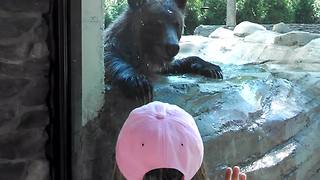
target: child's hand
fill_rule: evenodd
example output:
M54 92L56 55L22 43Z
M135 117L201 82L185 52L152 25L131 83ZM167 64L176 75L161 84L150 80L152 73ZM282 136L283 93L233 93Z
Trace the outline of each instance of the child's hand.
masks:
M233 169L230 167L229 166L226 170L225 180L246 180L246 174L245 174L241 172L240 173L240 168L238 166L234 166Z

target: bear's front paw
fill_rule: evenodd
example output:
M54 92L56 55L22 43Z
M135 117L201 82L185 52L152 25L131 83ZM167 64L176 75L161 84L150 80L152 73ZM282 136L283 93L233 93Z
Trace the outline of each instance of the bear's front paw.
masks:
M220 67L217 65L206 62L204 63L195 63L191 65L191 67L196 74L198 74L202 75L206 77L218 79L223 79L222 71Z
M145 75L136 75L130 77L125 81L125 85L122 85L122 89L126 96L130 98L134 98L139 101L145 104L151 102L153 98L153 88L151 83Z

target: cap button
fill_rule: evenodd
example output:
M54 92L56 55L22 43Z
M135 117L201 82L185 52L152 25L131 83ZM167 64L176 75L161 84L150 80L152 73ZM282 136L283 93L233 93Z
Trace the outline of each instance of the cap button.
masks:
M158 119L164 119L166 117L162 114L157 114L155 117Z

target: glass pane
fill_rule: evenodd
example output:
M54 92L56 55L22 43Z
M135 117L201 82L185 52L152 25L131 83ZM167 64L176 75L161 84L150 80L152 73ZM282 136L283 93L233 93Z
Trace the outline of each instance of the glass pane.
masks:
M223 179L227 167L239 165L250 179L283 179L291 177L298 179L310 179L320 176L316 168L320 158L318 154L320 142L316 139L319 135L319 109L320 105L319 86L319 28L319 1L303 1L227 0L190 0L186 2L182 0L169 0L164 3L159 1L117 0L82 0L82 117L74 125L74 179L112 179L114 172L119 172L115 165L115 145L121 128L132 110L152 101L159 101L176 105L183 109L193 117L198 128L204 145L204 159L209 179ZM149 171L151 175L159 172L157 168ZM171 171L173 167L162 167L167 172ZM178 176L182 173L172 173Z

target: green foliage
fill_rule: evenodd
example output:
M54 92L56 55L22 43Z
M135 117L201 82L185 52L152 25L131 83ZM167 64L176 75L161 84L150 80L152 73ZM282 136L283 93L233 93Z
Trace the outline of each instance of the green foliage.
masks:
M314 11L315 23L320 23L320 0L315 0L314 5Z
M270 24L282 22L293 22L293 10L294 12L293 4L295 0L240 0L238 1L237 2L237 21L238 23L244 21L249 21L257 23L263 23Z
M288 6L288 1L286 0L264 0L263 5L265 9L265 16L263 19L263 23L274 23L285 22L287 23L292 21L292 17Z
M257 23L273 24L281 22L290 23L320 23L320 0L237 0L237 23L244 21L249 21ZM216 24L221 25L225 24L226 12L226 0L187 0L185 23L185 34L192 34L195 28L196 27L201 24ZM106 0L105 7L105 26L109 25L118 15L124 11L127 6L127 0Z
M295 15L294 13L295 22L298 23L314 23L315 19L314 6L314 0L299 0L296 6Z
M105 27L106 27L118 17L127 7L127 0L106 0L105 3Z
M189 0L188 2L187 0L186 13L185 20L185 24L184 33L187 34L193 34L194 29L200 24L200 18L201 0Z
M104 22L106 28L112 21L112 19L111 19L109 14L106 13L104 17Z
M209 8L201 11L203 11L201 14L200 20L201 24L216 24L218 25L225 24L226 12L226 0L206 0L206 1L203 5L203 6Z
M254 22L257 23L262 23L263 19L264 16L265 18L265 9L263 6L263 1L261 0L238 0L237 3L237 22L248 21Z

